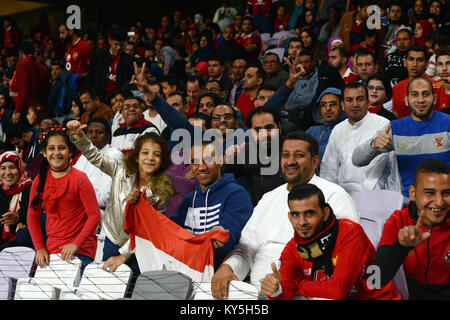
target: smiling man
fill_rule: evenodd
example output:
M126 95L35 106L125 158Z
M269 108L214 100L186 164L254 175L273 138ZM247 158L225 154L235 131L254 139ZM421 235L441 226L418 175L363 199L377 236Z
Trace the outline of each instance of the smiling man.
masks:
M382 234L373 264L379 266L381 273L381 285L391 280L401 265L403 265L409 292L410 299L432 300L441 299L448 300L450 296L450 235L448 231L450 227L450 167L443 162L435 159L429 158L419 164L414 173L414 184L410 186L409 191L411 201L406 208L394 212L386 222Z
M407 87L408 94L405 100L411 111L411 115L404 118L391 121L389 126L385 127L372 137L358 145L353 152L352 161L355 166L365 166L371 163L378 154L388 152L395 151L398 164L398 168L402 184L402 193L404 197L404 204L407 204L409 200L409 188L413 183L413 173L417 165L427 158L431 156L444 162L450 166L450 115L439 112L433 109L435 97L433 93L433 85L426 77L420 77L412 80Z
M400 191L400 183L398 177L395 157L394 153L385 154L369 166L365 167L357 167L352 164L352 156L354 148L360 143L371 137L388 125L389 121L385 118L372 113L368 112L369 105L367 88L360 82L353 82L346 85L343 91L342 109L347 115L347 120L343 121L334 127L329 138L322 161L320 168L320 176L343 187L349 193L364 190L384 189Z
M226 243L215 242L214 264L217 268L222 261L238 242L240 238L241 231L252 214L253 208L248 192L242 187L237 184L232 174L221 174L221 157L211 142L204 142L195 144L191 149L191 162L190 166L194 177L199 183L193 191L186 195L178 207L177 212L169 217L175 222L195 235L201 234L219 228L223 229L229 232L229 237Z
M341 107L341 90L332 87L324 90L319 97L313 111L312 115L313 119L317 124L309 128L306 132L310 134L316 138L319 144L319 160L322 160L329 138L332 131L335 126L347 118L347 116L343 111Z
M153 132L160 134L158 130L155 126L145 119L143 113L145 104L142 100L131 95L124 100L122 110L122 115L124 119L124 123L120 124L119 128L116 129L112 136L111 145L115 147L126 154L133 150L135 141L138 137L146 132Z
M310 135L300 131L296 131L288 134L283 141L281 148L281 159L280 164L283 177L286 183L265 194L255 207L252 215L242 232L239 243L216 272L212 280L212 292L215 298L226 298L228 294L228 283L232 280L244 280L250 273L250 283L259 289L261 285L260 281L271 271L271 263L278 260L281 253L293 234L293 229L288 219L288 193L294 186L308 183L316 185L323 191L326 200L334 209L337 217L349 219L359 223L359 215L354 202L348 193L340 186L319 177L315 173L318 163L318 145L316 140Z
M392 103L392 111L397 118L402 118L410 115L410 110L407 105L405 101L405 97L407 94L407 90L409 82L414 79L420 77L427 77L434 85L435 81L425 74L428 64L428 57L427 53L426 48L414 45L407 51L406 58L404 64L408 71L408 78L399 82L392 88L393 92Z
M286 246L280 256L281 268L277 270L276 264L272 261L272 273L267 274L261 284L261 291L271 299L284 300L292 299L296 294L309 298L320 298L340 300L349 299L356 299L360 300L369 299L397 300L402 299L391 282L380 288L369 288L367 280L368 275L365 271L372 261L375 254L375 249L359 224L346 219L337 219L330 205L326 203L324 195L318 187L312 184L296 185L291 190L288 195L289 212L288 217L294 231L293 237Z

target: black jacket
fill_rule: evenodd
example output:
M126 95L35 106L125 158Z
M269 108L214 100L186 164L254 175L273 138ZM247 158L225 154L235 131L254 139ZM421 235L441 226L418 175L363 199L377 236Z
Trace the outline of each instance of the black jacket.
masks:
M88 69L86 84L87 87L93 87L101 99L103 99L105 93L107 77L109 70L109 66L112 58L109 47L96 49L92 54ZM133 58L124 52L121 53L121 58L117 66L117 77L116 88L120 90L125 85L127 85L134 73Z

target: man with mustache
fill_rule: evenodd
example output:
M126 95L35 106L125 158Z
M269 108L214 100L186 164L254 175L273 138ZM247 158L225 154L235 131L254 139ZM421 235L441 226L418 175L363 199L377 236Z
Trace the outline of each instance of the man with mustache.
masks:
M87 42L83 41L79 35L79 30L75 29L68 29L64 23L58 26L59 37L66 46L67 44L67 50L64 61L66 62L65 66L67 70L74 73L78 75L80 83L79 86L79 90L84 89L84 83L87 77L88 67L92 53L92 49Z
M312 184L294 186L288 195L289 212L288 217L294 229L293 237L288 243L281 254L280 259L281 265L279 271L274 261L272 264L272 273L267 274L261 284L262 293L266 295L271 299L282 300L290 300L296 295L300 295L309 299L313 298L341 300L348 299L369 300L398 300L402 298L391 282L380 288L370 288L366 271L375 256L375 249L361 226L347 219L337 219L331 206L326 203L322 191L316 186Z
M439 112L433 109L435 97L433 93L433 85L427 77L418 77L409 82L408 89L408 94L405 98L405 102L409 107L411 111L411 115L404 118L392 121L375 135L369 139L364 141L359 145L355 149L352 156L352 163L356 166L367 166L378 154L394 151L397 157L398 167L402 185L402 193L404 197L404 206L409 202L409 189L413 182L413 174L416 167L420 163L425 159L431 156L442 161L450 166L450 115Z
M320 176L325 179L338 184L350 193L363 190L383 189L400 191L400 185L396 165L396 161L394 153L384 154L375 161L369 167L355 167L352 163L352 156L354 148L361 142L373 136L380 130L388 125L389 121L385 118L372 113L368 112L369 105L367 88L360 82L353 82L346 85L343 90L342 109L347 115L347 120L343 121L334 127L329 138L322 161L320 168Z
M315 172L319 163L318 144L314 137L301 131L295 131L288 134L283 141L281 148L281 159L280 164L283 177L286 183L265 194L254 209L251 217L242 231L240 241L216 272L212 280L212 294L217 298L226 298L228 294L228 283L233 280L244 280L250 273L250 283L260 289L260 280L264 278L266 274L271 272L271 263L278 260L282 251L291 238L294 230L288 219L288 193L294 186L308 183L313 184L320 188L325 196L325 201L333 207L338 218L347 218L359 224L359 215L354 202L348 193L340 186L317 176Z
M331 87L326 89L321 93L313 110L313 115L312 113L313 120L318 124L309 128L306 132L310 134L316 138L319 144L319 160L322 160L329 138L332 131L335 126L346 119L346 114L342 111L341 104L341 90L336 88Z
M410 110L407 105L404 98L407 94L407 90L408 84L411 80L420 77L427 77L433 84L435 81L425 74L427 68L428 62L428 58L426 48L414 45L407 51L406 58L404 64L408 71L408 78L399 82L392 88L393 92L392 103L392 111L397 118L402 118L410 115Z

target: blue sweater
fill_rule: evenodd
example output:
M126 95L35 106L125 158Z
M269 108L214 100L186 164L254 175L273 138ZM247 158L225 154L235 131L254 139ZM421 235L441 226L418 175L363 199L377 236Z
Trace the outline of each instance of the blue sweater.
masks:
M199 184L193 191L186 195L178 207L177 212L169 217L176 223L194 234L200 234L209 231L215 226L220 226L229 231L229 238L224 246L215 250L215 267L217 268L226 256L235 246L239 241L241 232L253 212L253 206L248 192L241 186L237 184L232 174L224 174L221 179L208 187L202 192Z
M409 197L408 189L414 182L414 172L417 165L427 158L434 158L442 161L450 166L450 115L439 112L434 110L432 116L428 119L424 121L414 121L411 116L391 121L391 126L393 145L397 158L399 171L402 182L402 192L404 196Z

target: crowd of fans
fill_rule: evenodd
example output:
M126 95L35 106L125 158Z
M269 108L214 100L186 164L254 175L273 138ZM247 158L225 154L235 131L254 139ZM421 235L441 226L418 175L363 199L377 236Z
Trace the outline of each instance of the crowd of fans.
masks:
M136 204L141 194L160 212L196 235L218 228L230 232L227 242L214 241L216 273L211 284L215 298L227 297L227 285L232 279L248 280L270 299L290 299L295 295L324 298L401 299L391 281L399 266L403 264L412 300L450 298L450 234L449 230L450 180L450 27L449 2L445 0L340 1L328 0L293 0L293 9L276 0L248 0L236 9L225 0L212 16L185 16L180 9L162 17L160 23L141 21L126 26L115 24L105 27L105 31L68 29L64 22L57 26L57 33L53 35L45 12L32 30L19 30L12 18L4 18L0 36L0 175L1 187L0 248L25 244L36 249L36 262L40 267L49 262L49 254L59 252L65 260L76 254L86 265L96 257L96 233L106 236L103 252L104 267L113 270L126 262L137 275L140 270L123 227L126 203ZM358 191L382 189L403 194L403 207L388 219L377 251L359 226L359 212L351 195ZM214 129L222 151L209 141L194 146L190 155L176 147L185 141L177 129L190 133L189 142L195 144L195 132ZM358 276L373 262L382 268L382 289L367 288L366 275ZM226 133L238 129L251 133L246 141L237 142ZM374 29L373 15L380 14ZM377 4L375 14L367 9ZM265 155L252 162L253 155ZM281 267L274 264L281 257Z

